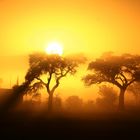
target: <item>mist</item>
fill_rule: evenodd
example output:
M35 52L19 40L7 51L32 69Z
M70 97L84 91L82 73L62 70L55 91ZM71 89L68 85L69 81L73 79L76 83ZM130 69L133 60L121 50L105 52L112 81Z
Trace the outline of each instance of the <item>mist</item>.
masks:
M139 137L140 123L140 38L140 0L47 0L0 0L0 92L0 130L1 134L0 139L4 138L17 139L55 139L84 139L88 140L95 139L123 139Z

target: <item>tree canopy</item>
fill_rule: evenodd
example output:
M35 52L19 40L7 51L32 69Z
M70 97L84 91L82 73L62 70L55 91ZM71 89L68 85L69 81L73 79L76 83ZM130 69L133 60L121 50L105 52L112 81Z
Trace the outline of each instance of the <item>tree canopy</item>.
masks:
M82 57L72 56L64 57L57 55L48 55L44 53L34 53L29 56L29 64L30 66L27 73L25 77L26 81L30 81L30 89L39 89L40 86L46 87L50 99L49 100L50 104L53 104L52 103L52 97L54 92L59 85L60 84L60 80L68 74L70 74L72 75L76 73L77 69L78 66L86 60L85 57L81 56Z
M123 108L124 104L124 93L127 87L134 82L136 82L140 81L140 56L136 55L126 54L124 54L120 56L108 55L95 60L95 61L90 62L88 66L88 71L89 69L92 73L86 75L83 79L86 84L86 85L99 84L103 82L108 82L113 84L120 88L121 91L120 96L120 107Z

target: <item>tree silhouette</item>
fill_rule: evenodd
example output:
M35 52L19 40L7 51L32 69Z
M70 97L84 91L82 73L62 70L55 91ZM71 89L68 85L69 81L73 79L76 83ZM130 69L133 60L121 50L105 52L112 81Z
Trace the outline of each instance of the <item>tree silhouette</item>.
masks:
M140 80L140 56L127 54L124 54L120 56L106 55L105 56L95 60L90 63L89 62L88 68L92 73L85 76L83 79L86 84L90 86L90 85L95 84L99 84L103 82L107 82L111 83L115 85L120 89L119 100L119 109L122 110L124 109L124 95L127 88L131 84Z
M115 90L114 91L113 87L105 85L103 85L99 87L99 92L97 93L101 96L96 99L96 104L104 108L108 109L112 109L112 108L114 105L117 99L117 94Z
M78 96L74 95L73 96L69 96L65 101L65 105L68 111L76 111L81 109L83 104L83 100Z
M28 81L32 84L30 84L30 89L34 89L36 90L41 86L45 87L49 96L48 101L48 110L49 112L52 111L53 100L53 96L54 92L60 84L60 80L67 75L70 74L72 75L75 74L80 63L82 63L85 61L85 57L69 57L62 57L58 55L48 55L44 53L34 53L29 56L29 64L30 66L28 71L25 77L26 81Z
M94 111L95 105L95 104L94 100L89 99L89 100L85 102L84 106L87 111Z

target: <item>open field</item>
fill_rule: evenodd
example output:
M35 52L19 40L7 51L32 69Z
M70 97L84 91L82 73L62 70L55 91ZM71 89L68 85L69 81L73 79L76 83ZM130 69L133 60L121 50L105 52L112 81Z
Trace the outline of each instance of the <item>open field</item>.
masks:
M34 139L36 138L41 139L45 138L45 139L49 138L54 139L54 138L59 139L86 139L84 140L93 139L98 139L102 138L107 139L105 138L114 139L125 139L127 138L136 139L136 137L139 137L140 123L140 113L132 112L122 112L106 113L104 112L100 113L80 114L76 114L74 115L62 113L58 115L59 114L54 114L51 116L45 113L44 114L36 115L30 114L30 112L21 112L15 113L9 113L4 115L0 120L0 125L1 135L4 139L8 138L13 139L28 139L30 138Z

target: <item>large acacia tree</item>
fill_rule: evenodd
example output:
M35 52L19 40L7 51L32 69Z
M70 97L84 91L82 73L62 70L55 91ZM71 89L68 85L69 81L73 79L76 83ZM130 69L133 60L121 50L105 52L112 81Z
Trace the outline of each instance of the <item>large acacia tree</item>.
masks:
M91 72L91 73L86 75L83 79L84 81L87 85L98 84L105 82L107 82L111 83L115 85L120 89L119 98L119 109L123 110L124 108L124 95L126 90L128 86L135 82L138 82L140 79L140 56L127 54L124 54L120 56L107 55L109 56L102 57L93 61L89 63L88 68Z
M60 84L60 80L64 77L69 74L75 74L80 63L83 63L85 60L85 58L81 56L80 58L78 57L72 56L74 57L62 57L58 55L48 55L44 53L34 53L29 56L29 66L30 66L27 73L25 77L26 81L29 81L30 85L29 86L29 91L33 90L34 91L38 90L41 86L45 87L47 92L49 96L48 101L48 110L50 111L52 110L53 100L53 95L55 91Z

